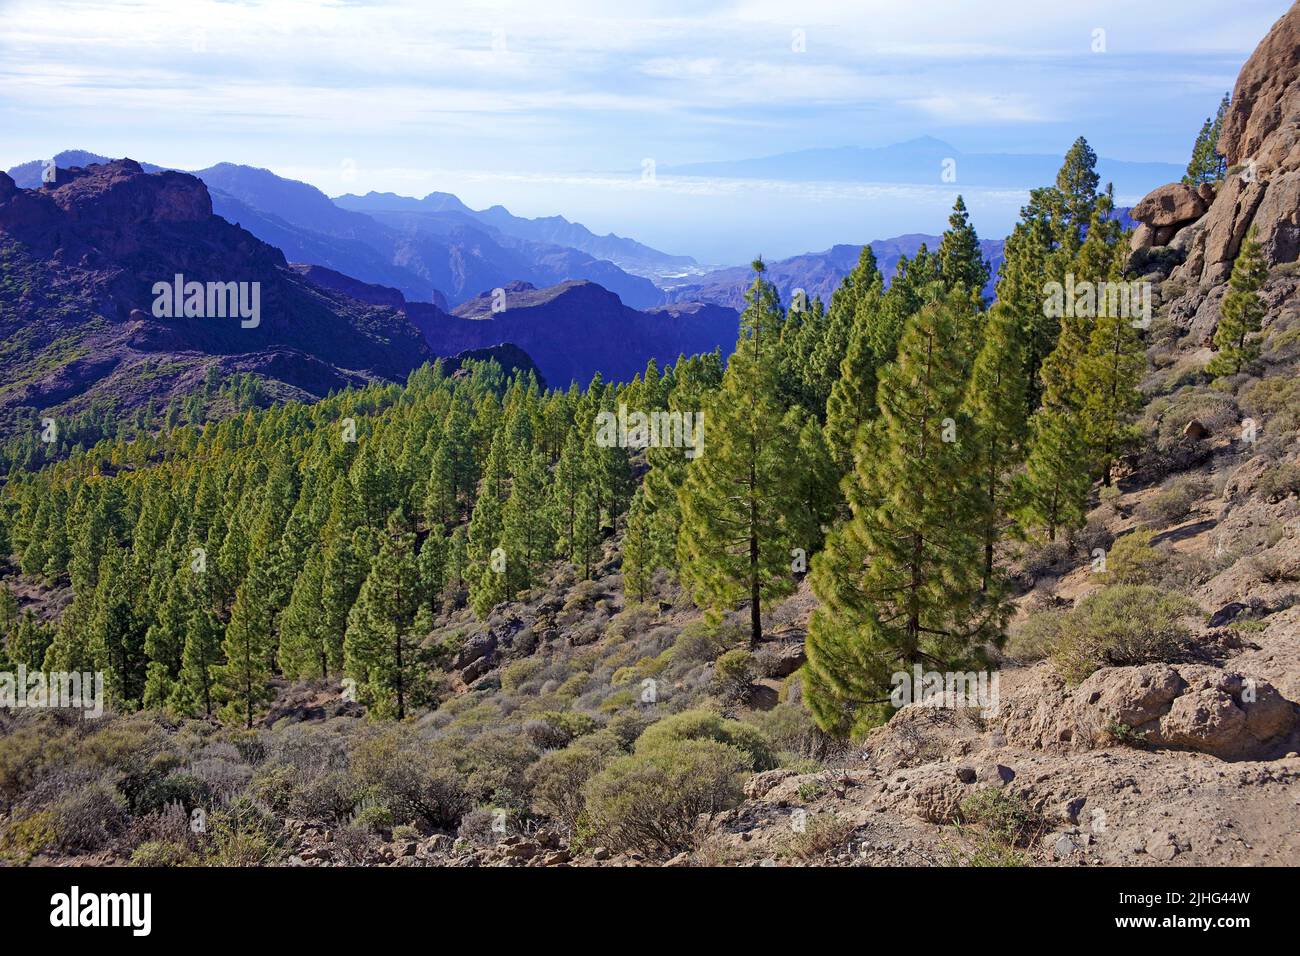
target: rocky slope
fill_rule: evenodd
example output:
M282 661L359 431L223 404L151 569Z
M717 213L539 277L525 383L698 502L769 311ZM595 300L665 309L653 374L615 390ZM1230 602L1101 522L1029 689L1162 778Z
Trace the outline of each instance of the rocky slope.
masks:
M400 865L950 865L1299 865L1300 857L1300 392L1300 277L1297 273L1300 157L1300 11L1298 6L1282 19L1242 71L1222 146L1234 168L1217 190L1164 186L1138 205L1132 266L1156 285L1141 448L1126 460L1116 488L1096 498L1086 528L1069 542L1006 554L1021 588L1013 637L1000 664L1000 705L991 713L909 705L854 749L752 776L737 808L700 818L694 849L665 861L574 842L551 830L474 839L434 836L378 844L371 859ZM1073 686L1030 637L1030 621L1077 607L1110 583L1094 559L1127 539L1143 547L1143 580L1191 601L1187 640L1146 663L1104 666ZM457 685L460 694L492 696L515 659L556 654L551 641L575 642L596 658L617 651L621 634L581 620L552 621L542 603L505 605L466 636ZM1270 265L1260 363L1253 373L1212 386L1202 373L1236 247L1252 224L1264 242ZM734 713L754 719L776 712L798 693L799 640L815 601L806 589L770 613L771 657L792 662L772 669ZM339 850L319 829L305 828L298 863L318 866L339 861ZM660 591L658 621L664 626L682 627L678 595ZM669 694L690 694L690 678L669 685ZM603 569L607 589L619 581L613 566ZM539 633L542 641L519 643L515 633ZM1252 157L1260 178L1246 175Z
M310 282L289 268L282 252L213 214L208 189L194 176L175 172L146 173L131 159L58 171L57 183L35 190L19 189L7 175L0 174L0 242L4 279L0 292L0 328L5 344L0 356L0 402L5 406L76 409L101 398L122 409L187 391L214 366L221 372L253 371L282 386L282 397L310 397L375 379L399 379L433 355L415 328L395 310L373 307ZM259 284L259 315L256 322L239 318L162 318L154 316L155 282L172 282L178 273L188 281Z

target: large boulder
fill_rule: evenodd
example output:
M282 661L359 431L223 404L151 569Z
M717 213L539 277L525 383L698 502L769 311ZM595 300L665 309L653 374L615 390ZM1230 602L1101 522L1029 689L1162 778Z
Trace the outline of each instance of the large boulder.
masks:
M472 637L460 648L452 662L452 668L458 670L466 668L478 661L489 657L497 649L497 640L495 636L490 634L480 634Z
M1173 183L1158 187L1137 203L1130 212L1131 218L1157 230L1161 227L1176 227L1199 219L1206 212L1207 204L1199 192L1191 187L1181 183Z

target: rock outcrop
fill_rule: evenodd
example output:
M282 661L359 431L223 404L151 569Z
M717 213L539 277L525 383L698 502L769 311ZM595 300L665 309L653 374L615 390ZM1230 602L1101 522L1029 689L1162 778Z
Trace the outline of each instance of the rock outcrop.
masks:
M1119 741L1160 749L1179 749L1207 753L1225 760L1268 759L1286 752L1298 727L1296 705L1282 697L1270 683L1216 667L1196 664L1154 664L1139 666L1102 668L1071 690L1053 672L1045 671L1005 703L1000 725L1008 740L1023 746L1059 751L1089 750Z
M1296 4L1278 21L1244 66L1238 78L1217 148L1225 156L1230 170L1203 220L1203 226L1188 247L1186 261L1173 276L1204 287L1225 282L1244 236L1253 225L1267 261L1272 265L1295 261L1300 255L1300 4Z
M1183 183L1175 183L1157 187L1130 210L1130 217L1153 228L1178 227L1200 218L1207 210L1207 202L1201 192Z

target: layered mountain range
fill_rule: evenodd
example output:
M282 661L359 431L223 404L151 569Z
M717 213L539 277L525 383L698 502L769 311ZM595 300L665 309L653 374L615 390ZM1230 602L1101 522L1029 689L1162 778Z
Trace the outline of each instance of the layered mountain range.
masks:
M126 159L84 168L59 169L56 181L38 190L20 189L8 175L0 174L0 334L5 342L0 354L0 405L47 408L101 398L121 408L180 392L199 383L213 364L223 372L252 371L282 385L289 396L315 396L373 379L399 379L434 354L419 332L396 310L376 308L313 283L289 268L283 252L214 214L210 195L200 179L178 172L146 173L138 163ZM254 325L238 318L161 318L154 316L155 284L175 282L257 283L259 315Z
M414 300L456 304L483 291L518 280L544 286L576 278L598 282L634 308L654 307L666 301L663 292L644 275L687 270L695 264L690 257L670 256L636 242L613 235L601 237L560 217L532 220L515 217L500 206L476 213L450 194L436 193L419 200L373 194L366 197L342 197L337 203L313 186L250 166L221 163L192 173L208 186L214 212L282 250L289 260L321 264L364 280L392 286ZM41 186L42 163L34 160L9 171L16 184L27 189ZM108 163L108 158L76 149L54 156L58 168ZM162 168L141 163L142 170L154 173ZM642 275L620 268L620 261Z
M211 373L254 372L268 383L271 397L308 399L375 380L401 381L413 368L438 356L496 357L506 365L535 370L549 383L587 382L598 371L608 378L631 378L651 356L670 362L680 354L731 347L737 332L737 313L717 306L673 306L641 312L622 304L618 295L589 281L571 280L542 291L523 279L503 283L501 311L484 310L475 298L454 315L435 302L410 301L400 288L367 282L317 262L291 264L283 251L219 215L208 185L194 175L173 171L147 172L140 163L124 159L84 167L58 168L53 182L27 190L0 173L0 336L0 406L76 411L97 402L124 409L189 393ZM340 209L327 213L302 191L305 209L332 216L339 239L385 228L366 216ZM256 315L212 310L213 284L232 295L256 288ZM204 289L192 310L186 306L191 282Z
M832 293L858 261L863 247L859 245L838 244L822 252L812 252L767 263L766 277L775 284L784 303L789 304L797 289L802 289L810 300L816 297L829 304ZM749 266L738 266L713 271L697 278L690 278L669 291L674 302L695 301L708 302L743 310L745 293L752 280L752 272ZM937 250L941 237L923 234L909 234L893 238L872 241L870 245L886 282L892 277L902 257L914 258L924 245L931 251ZM984 291L986 297L992 297L997 274L1003 259L1003 240L981 240L981 251L990 268L990 280Z

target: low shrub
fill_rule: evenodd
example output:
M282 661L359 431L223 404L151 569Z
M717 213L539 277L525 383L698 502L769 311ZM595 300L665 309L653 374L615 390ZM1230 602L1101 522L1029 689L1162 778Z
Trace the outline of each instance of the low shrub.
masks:
M1005 655L1011 659L1023 663L1028 663L1050 657L1065 630L1066 612L1055 608L1047 608L1033 612L1012 626L1004 650Z
M565 747L577 738L593 732L600 727L596 720L588 714L572 711L558 712L549 710L527 721L523 726L523 733L534 746L542 750L555 750Z
M1171 480L1152 496L1141 503L1137 510L1137 517L1158 529L1178 523L1187 518L1194 504L1211 493L1211 483L1203 477L1179 477Z
M137 846L131 856L129 865L135 867L175 867L192 865L195 860L194 852L184 843L164 841L148 841Z
M247 867L276 865L283 856L283 830L280 821L251 799L241 798L229 807L208 815L206 838L201 845L201 858L206 865L224 867Z
M748 651L741 648L725 652L716 660L712 680L712 688L724 705L732 705L744 703L749 697L753 689L753 682L756 672L755 657Z
M675 641L672 652L673 661L680 664L687 663L704 663L715 660L732 646L719 634L717 630L701 620L692 623L682 630Z
M1028 855L1021 850L1040 838L1047 827L1022 795L995 788L983 788L965 798L960 805L958 819L954 822L957 833L965 839L965 846L949 849L952 864L970 867L1008 867L1023 866L1029 863Z
M657 746L616 759L584 785L586 842L598 841L612 849L638 851L654 856L667 856L693 846L698 815L717 812L737 805L743 797L743 783L750 759L738 749L714 740L696 739L665 740Z
M688 710L665 718L653 724L642 733L636 744L635 753L649 753L666 745L687 740L711 740L729 745L740 751L749 761L749 770L758 771L776 768L777 761L770 742L757 727L737 720L726 719L715 712L707 710Z
M527 738L516 731L503 729L487 731L478 735L466 748L459 769L467 775L467 785L470 792L479 802L489 802L516 809L525 809L528 803L528 788L525 775L527 769L540 755L539 751Z
M653 719L648 715L635 711L624 711L611 718L605 728L615 739L623 750L627 751L632 749L636 741L646 729L653 723Z
M827 853L840 847L846 842L856 829L852 822L833 813L808 814L804 828L793 832L782 842L781 850L783 854L805 862L813 863L822 859Z
M420 820L435 828L454 825L471 804L465 781L457 769L432 752L405 728L392 728L369 734L356 742L350 772L352 785L360 794L372 797L392 810L395 823L405 823Z
M57 837L57 819L55 813L45 809L10 821L0 831L0 858L24 864L35 854L56 845Z
M608 731L581 738L565 748L545 754L527 770L527 782L532 795L532 809L573 832L585 807L583 786L623 751L618 739Z
M1151 545L1155 533L1148 529L1138 529L1116 540L1107 558L1107 570L1110 576L1108 583L1138 585L1159 583L1169 566L1170 558L1167 552Z
M1061 617L1059 630L1052 641L1051 654L1058 671L1069 683L1076 684L1103 666L1137 665L1176 659L1185 649L1191 633L1185 619L1200 611L1193 602L1182 596L1144 585L1113 585L1087 596L1073 609Z
M1260 494L1269 501L1275 503L1293 495L1300 495L1300 465L1292 463L1279 463L1270 467L1261 474L1257 487Z
M510 663L502 669L500 680L502 689L513 693L518 691L544 669L545 663L540 658L528 657Z

